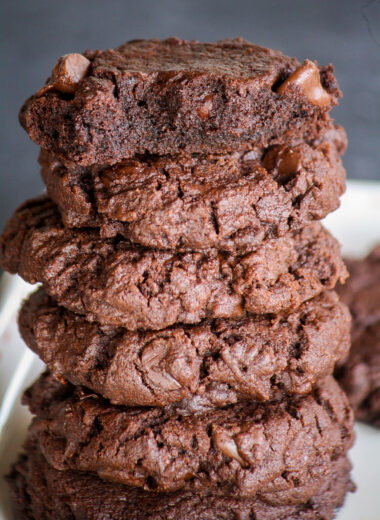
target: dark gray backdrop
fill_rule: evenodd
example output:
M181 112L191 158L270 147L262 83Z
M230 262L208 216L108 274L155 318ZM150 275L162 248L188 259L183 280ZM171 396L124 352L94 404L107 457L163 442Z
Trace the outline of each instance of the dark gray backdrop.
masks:
M18 110L24 99L40 87L59 56L73 51L80 52L87 48L104 48L111 47L133 38L178 36L183 38L210 41L239 35L261 45L279 49L300 59L307 57L318 60L322 64L333 63L344 95L341 106L334 110L335 119L346 127L350 143L345 159L349 177L357 178L380 179L380 0L367 1L353 0L93 0L0 0L0 35L1 169L0 228L15 206L42 190L36 158L38 150L19 126L17 119Z

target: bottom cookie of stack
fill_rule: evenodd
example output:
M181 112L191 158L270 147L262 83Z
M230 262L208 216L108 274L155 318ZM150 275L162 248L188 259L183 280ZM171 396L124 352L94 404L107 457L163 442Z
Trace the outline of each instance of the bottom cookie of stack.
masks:
M342 504L346 492L352 490L346 453L353 441L353 417L345 395L331 376L322 380L309 395L283 398L279 401L262 404L254 401L243 402L197 414L177 410L175 406L160 408L133 408L115 405L84 388L61 383L45 372L26 392L24 399L35 417L30 427L26 450L8 478L13 491L17 518L98 520L114 519L228 519L235 520L328 519L333 517L334 509Z
M48 462L58 470L88 471L108 480L143 488L154 493L169 492L185 489L203 493L205 489L211 489L220 494L253 498L259 496L274 504L297 503L308 494L308 499L315 494L319 482L330 469L333 462L347 452L353 441L353 416L345 395L331 376L319 383L310 395L302 397L285 397L281 401L262 404L250 401L198 413L179 411L174 407L156 408L133 408L113 405L101 397L83 388L57 382L48 373L39 378L25 394L24 401L35 415L30 428L30 436L36 440ZM300 495L299 486L304 489Z
M318 490L312 499L301 500L297 504L273 506L259 498L251 499L215 495L207 491L203 494L180 490L176 492L163 494L148 492L142 489L102 480L98 477L91 474L77 471L59 471L50 466L34 443L28 442L25 455L20 457L8 478L12 491L16 519L41 520L177 520L287 520L291 519L308 520L329 520L333 518L335 509L343 504L345 493L355 490L350 478L350 464L346 456L339 457L332 465L331 469L322 480Z

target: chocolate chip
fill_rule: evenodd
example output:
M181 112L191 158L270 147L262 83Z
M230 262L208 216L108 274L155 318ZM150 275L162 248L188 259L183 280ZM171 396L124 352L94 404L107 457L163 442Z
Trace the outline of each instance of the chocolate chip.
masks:
M218 449L226 456L230 458L234 459L243 467L247 467L247 462L243 459L239 453L238 448L235 441L232 437L230 433L221 427L215 426L213 427L212 438L213 442L217 449Z
M266 154L263 161L263 164L266 169L271 172L276 181L282 184L286 184L302 167L302 159L300 151L296 148L289 148L282 145L272 147Z
M83 55L77 53L73 53L60 57L52 70L51 85L57 90L62 92L71 94L75 92L79 83L86 75L91 62Z
M300 169L302 165L300 155L297 150L286 148L278 154L277 163L277 171L276 180L283 184L289 181Z
M145 347L142 353L141 360L146 376L153 385L168 391L177 390L181 388L180 383L170 374L165 370L166 366L166 362L167 350L165 345L158 340L152 342Z
M211 95L207 95L202 99L202 104L198 107L197 112L199 116L202 120L206 119L208 117L213 105L212 97Z
M280 85L277 91L280 95L286 93L288 89L294 86L300 88L309 102L320 107L328 106L331 102L331 98L327 91L323 87L321 83L319 70L316 64L309 60L305 60L300 67L299 67Z

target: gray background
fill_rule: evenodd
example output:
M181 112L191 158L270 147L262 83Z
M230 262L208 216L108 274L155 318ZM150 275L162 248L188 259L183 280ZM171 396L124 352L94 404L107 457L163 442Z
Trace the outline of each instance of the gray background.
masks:
M335 119L346 127L350 144L344 161L350 178L380 179L380 1L333 0L118 0L0 0L0 57L1 63L0 100L1 134L0 138L1 158L0 228L17 204L42 190L36 159L38 150L19 126L17 118L18 110L24 100L41 86L59 56L73 51L80 52L87 48L110 48L131 38L179 36L184 38L210 41L239 35L261 45L279 49L300 59L307 57L318 60L322 64L333 63L344 97L339 107L334 110Z

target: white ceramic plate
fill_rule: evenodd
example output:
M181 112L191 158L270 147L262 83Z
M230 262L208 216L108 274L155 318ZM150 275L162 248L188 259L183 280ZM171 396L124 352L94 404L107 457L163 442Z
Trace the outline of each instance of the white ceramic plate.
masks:
M31 288L17 277L4 276L0 288L0 467L0 520L11 520L8 488L1 478L8 470L11 463L15 460L25 435L30 416L26 409L20 405L20 397L24 388L36 377L43 367L42 363L27 349L18 335L15 318L19 304ZM326 219L326 225L341 242L343 247L343 255L362 256L375 244L380 241L380 183L349 182L347 191L342 200L341 208ZM357 440L350 456L354 466L353 478L358 487L357 493L348 496L344 507L337 515L337 520L380 520L380 431L361 424L356 424Z

